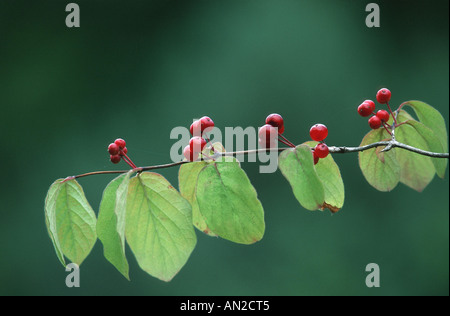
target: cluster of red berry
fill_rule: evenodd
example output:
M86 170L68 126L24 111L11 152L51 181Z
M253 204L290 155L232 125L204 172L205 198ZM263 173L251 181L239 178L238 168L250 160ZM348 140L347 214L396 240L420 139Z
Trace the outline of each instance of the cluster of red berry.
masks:
M320 142L318 143L313 150L314 165L318 163L320 158L324 158L328 156L329 152L329 148L328 147L324 142L325 139L328 135L328 130L326 126L322 124L316 124L311 127L310 132L310 136L312 140Z
M295 145L288 140L283 135L285 128L283 119L281 115L275 113L268 115L265 121L266 124L260 128L258 133L259 139L259 144L261 148L272 148L276 146L277 137L280 142L290 147L295 147Z
M388 122L390 115L388 111L384 110L380 110L375 113L376 108L375 103L371 100L366 100L358 106L358 112L360 116L365 117L371 116L368 121L369 125L372 129L377 129L384 125ZM387 104L389 108L389 102L391 98L391 91L385 88L382 88L377 92L376 97L377 101L381 104Z
M207 144L207 142L204 137L210 141L206 133L210 131L214 128L214 123L212 119L206 115L201 118L193 122L190 127L190 132L193 137L190 139L189 144L184 148L183 153L184 157L189 161L194 161L198 159L199 155Z
M110 161L115 164L119 163L122 159L131 167L133 168L137 168L136 166L127 155L128 150L127 149L125 140L118 138L112 143L108 146L108 151L110 155Z

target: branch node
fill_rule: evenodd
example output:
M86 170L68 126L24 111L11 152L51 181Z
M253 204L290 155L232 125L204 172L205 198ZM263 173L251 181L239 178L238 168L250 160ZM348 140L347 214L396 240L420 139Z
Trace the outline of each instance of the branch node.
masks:
M383 149L382 148L381 152L386 152L390 150L394 147L394 142L390 141L392 142L389 142L387 146Z

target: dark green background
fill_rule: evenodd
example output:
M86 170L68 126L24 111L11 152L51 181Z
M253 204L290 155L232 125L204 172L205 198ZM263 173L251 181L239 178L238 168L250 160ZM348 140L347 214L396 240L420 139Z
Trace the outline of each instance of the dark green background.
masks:
M127 140L130 155L138 165L148 165L170 162L169 151L174 141L168 138L174 126L189 126L193 117L209 115L220 129L229 126L261 126L268 113L277 112L285 116L286 137L297 143L309 140L309 127L318 121L329 126L328 145L357 146L368 129L367 120L358 116L355 108L366 98L374 99L377 89L386 86L393 92L392 105L412 99L425 101L437 108L448 121L449 87L449 32L448 1L377 1L381 9L381 29L365 27L367 1L290 1L286 0L180 1L77 1L81 10L81 28L71 30L65 26L65 5L71 1L2 1L0 5L0 51L1 161L0 220L0 295L11 295L395 295L449 295L449 191L448 172L445 180L437 178L420 194L400 184L392 193L379 193L365 181L358 166L356 153L336 156L346 187L346 201L343 209L332 217L329 212L309 212L300 207L281 173L259 174L256 162L243 164L265 208L266 232L263 240L251 246L238 245L197 232L198 243L189 261L170 283L159 281L140 270L128 249L131 282L126 281L103 257L100 241L81 267L81 288L71 289L65 287L66 273L56 256L44 224L44 199L48 188L55 179L94 170L120 169L108 162L106 146L118 136ZM103 189L113 176L99 176L79 180L96 213ZM365 286L365 266L372 261L380 265L382 288L370 289ZM177 169L160 171L172 184L177 185Z

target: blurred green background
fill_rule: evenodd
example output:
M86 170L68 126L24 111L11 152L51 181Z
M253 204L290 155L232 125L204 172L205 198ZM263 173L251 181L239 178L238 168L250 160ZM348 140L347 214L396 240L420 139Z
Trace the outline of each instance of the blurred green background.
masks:
M309 140L309 127L319 121L329 127L328 145L357 146L368 129L367 120L358 116L355 108L366 98L374 99L378 88L387 87L393 92L392 105L412 99L425 101L437 108L449 122L449 1L377 1L381 10L381 28L365 27L367 1L216 0L78 1L81 11L81 28L65 27L67 1L22 1L0 0L0 116L2 141L0 207L0 295L449 295L449 191L448 172L445 180L437 178L420 194L400 184L392 193L379 193L366 182L359 169L356 153L336 156L346 187L346 201L343 209L335 215L325 212L308 212L297 203L288 184L279 171L273 174L258 174L258 163L243 163L265 209L266 233L263 240L251 246L238 245L197 232L198 243L189 261L169 284L143 273L128 248L131 282L126 281L103 257L100 241L81 267L81 287L69 289L65 285L66 272L57 259L44 223L44 200L48 188L55 179L94 170L124 169L109 163L106 146L118 136L127 140L130 155L139 166L170 162L170 130L176 126L189 126L195 116L209 115L218 127L235 126L261 126L268 113L277 112L285 116L286 137L297 143ZM96 213L103 189L114 176L98 176L79 180ZM381 271L381 288L370 289L365 286L366 265L372 262L379 264ZM160 172L177 187L177 169L167 169Z

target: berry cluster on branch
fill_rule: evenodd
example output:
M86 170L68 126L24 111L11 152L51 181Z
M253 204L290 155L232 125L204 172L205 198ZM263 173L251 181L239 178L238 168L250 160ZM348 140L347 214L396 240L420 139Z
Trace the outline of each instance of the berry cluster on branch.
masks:
M108 146L109 159L114 165L123 160L132 170L96 171L56 180L50 187L45 200L46 225L60 262L65 266L65 257L79 265L86 258L98 238L103 244L105 257L129 280L129 268L125 251L125 243L129 246L144 271L164 281L170 281L187 261L196 244L194 227L206 234L242 244L252 244L262 239L265 231L264 211L255 189L239 163L228 163L220 157L276 152L273 172L278 168L291 187L293 194L303 208L312 211L329 209L333 214L343 208L345 196L344 183L338 167L331 154L358 152L359 167L369 184L379 191L391 191L400 182L420 192L431 182L436 173L440 178L445 178L448 161L439 158L448 158L448 138L445 120L439 112L431 106L421 101L405 101L393 112L390 106L391 92L384 87L376 95L376 101L388 108L376 110L375 101L367 100L358 106L359 116L369 117L369 125L372 129L363 138L359 147L329 146L325 143L329 129L323 124L314 124L309 131L310 140L297 146L285 137L285 122L280 114L274 113L267 116L264 125L258 130L259 148L240 151L226 152L220 143L211 144L208 134L215 126L213 120L207 115L193 122L190 129L191 138L182 151L185 159L175 159L172 163L142 167L137 167L128 155L125 139L118 138ZM84 194L77 178L102 174L121 174L110 182L104 190L97 217ZM178 190L161 175L150 170L169 168L179 166L178 179ZM416 115L417 121L406 111L405 107L411 108ZM287 146L282 148L277 146L279 142Z

